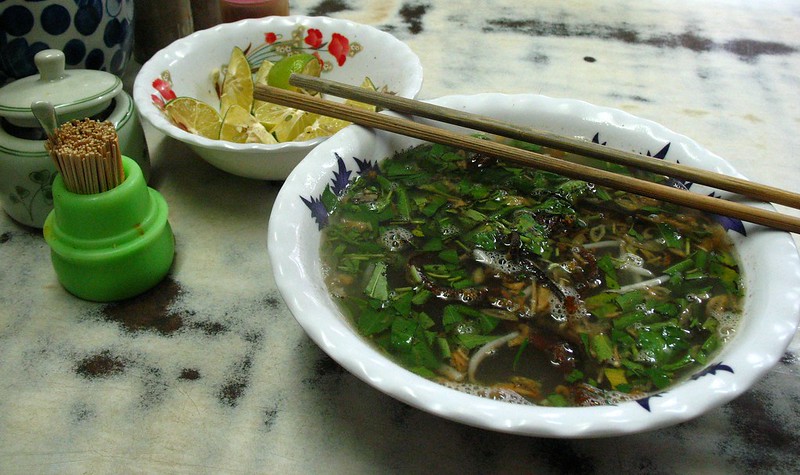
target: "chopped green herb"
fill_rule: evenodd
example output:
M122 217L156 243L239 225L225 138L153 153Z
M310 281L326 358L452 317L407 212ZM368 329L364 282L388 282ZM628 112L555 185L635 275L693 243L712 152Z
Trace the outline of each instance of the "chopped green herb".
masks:
M388 299L388 284L386 274L387 265L381 261L375 264L372 274L365 290L366 295L375 299L384 300Z
M486 156L441 145L426 145L405 150L379 164L381 169L358 175L339 196L328 185L318 199L329 217L321 239L325 273L331 291L360 334L414 373L437 380L463 372L481 347L502 337L509 342L482 356L477 384L534 389L525 395L535 404L565 406L579 404L580 386L596 392L618 391L638 397L660 391L711 361L720 349L727 329L708 307L722 305L726 312L740 307L744 292L734 251L717 224L704 214L532 168L513 166ZM665 178L568 154L568 159L664 184ZM546 154L550 149L525 145ZM387 232L403 238L386 240Z

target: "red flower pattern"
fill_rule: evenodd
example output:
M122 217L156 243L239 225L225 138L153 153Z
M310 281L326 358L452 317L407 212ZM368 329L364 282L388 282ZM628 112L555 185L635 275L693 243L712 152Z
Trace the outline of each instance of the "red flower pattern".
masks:
M153 81L152 85L161 95L164 100L168 101L176 98L177 97L175 93L172 89L170 84L165 80L161 78L158 78Z
M334 33L328 46L329 53L336 58L338 65L341 66L345 63L349 50L349 40L344 36L338 33Z
M154 105L161 110L164 110L165 106L165 102L164 101L160 96L155 94L151 94L151 99Z
M322 34L320 30L311 28L308 31L304 41L308 45L313 48L319 48L322 43Z
M300 25L293 33L293 40L282 40L283 36L273 32L264 33L265 44L257 47L251 52L251 44L244 50L248 57L252 54L258 56L260 51L267 51L267 58L269 54L278 55L277 59L270 58L273 62L283 57L306 50L315 56L325 71L329 70L331 65L322 58L320 51L326 45L322 31L316 28L306 29ZM340 33L333 33L330 42L326 44L328 52L333 56L340 67L344 65L348 57L361 51L360 45L355 44L352 52L349 39ZM152 81L152 86L159 94L151 94L151 100L156 107L163 110L166 104L177 97L168 78L160 77ZM291 42L302 36L304 29L305 33L304 42L307 47ZM260 53L262 57L257 62L266 59L264 53Z

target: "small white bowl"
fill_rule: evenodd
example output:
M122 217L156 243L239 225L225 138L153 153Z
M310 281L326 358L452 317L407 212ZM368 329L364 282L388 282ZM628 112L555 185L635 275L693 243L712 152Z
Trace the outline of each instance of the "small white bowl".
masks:
M791 235L748 224L730 232L741 261L746 289L744 316L735 336L707 366L693 377L650 398L607 406L562 408L519 405L466 394L422 378L390 361L359 335L329 295L323 279L320 258L320 227L309 208L319 208L318 197L335 176L343 177L343 167L355 176L360 168L353 157L374 163L391 156L393 152L418 144L417 140L353 125L314 150L288 177L274 204L268 228L268 247L276 282L293 315L313 340L343 367L377 389L415 407L451 420L486 429L533 436L586 438L627 434L659 428L691 419L738 396L750 387L780 359L795 333L800 317L800 257ZM660 125L614 109L599 107L580 101L529 95L484 94L472 96L448 96L431 102L569 136L595 139L612 147L657 156L667 143L671 144L664 159L740 177L728 163L691 140ZM694 184L690 190L707 195L711 190Z
M275 144L240 144L210 139L189 133L171 123L154 102L153 96L160 93L152 84L156 79L167 78L172 84L172 90L179 96L189 96L206 102L216 108L219 103L212 78L212 71L227 63L234 45L242 48L251 60L267 56L274 62L288 49L318 54L325 64L322 76L329 79L359 86L367 75L379 89L383 87L403 97L415 97L422 85L423 75L420 60L408 46L391 35L373 27L344 20L320 17L289 16L242 20L200 31L174 42L157 53L143 65L135 80L133 95L140 117L165 134L185 143L204 159L216 167L233 174L258 179L283 180L311 149L327 139L319 138L307 141ZM342 52L343 38L347 40L346 48Z

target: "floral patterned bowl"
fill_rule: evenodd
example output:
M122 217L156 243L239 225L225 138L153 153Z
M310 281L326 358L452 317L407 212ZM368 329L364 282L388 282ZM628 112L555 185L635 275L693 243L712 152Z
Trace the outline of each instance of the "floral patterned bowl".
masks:
M316 148L289 176L275 200L268 228L268 247L276 282L293 315L312 339L343 367L367 383L401 401L444 418L487 429L532 436L582 438L622 435L659 428L691 419L742 394L780 359L796 331L800 314L800 256L790 234L732 220L723 223L735 245L742 264L746 292L743 318L735 335L707 365L677 385L644 398L591 407L543 407L486 399L452 389L421 377L397 365L360 336L330 296L324 283L320 255L320 235L327 222L330 198L362 172L374 172L376 164L394 152L419 144L418 140L353 125ZM584 138L613 147L731 175L739 175L727 162L689 139L655 123L618 110L594 106L585 102L532 95L483 94L472 96L448 96L431 102L561 134ZM691 184L690 191L710 195L711 189ZM770 205L753 203L767 209Z
M359 86L368 75L377 87L386 89L405 97L415 97L422 85L422 69L420 61L407 45L390 35L372 27L343 20L320 17L289 16L248 19L203 30L176 41L157 53L141 68L134 85L134 99L142 119L167 135L185 143L204 159L219 169L245 177L273 180L283 180L306 154L326 138L319 138L307 141L275 144L240 144L210 139L189 133L170 122L160 109L165 102L177 96L189 96L216 106L219 102L211 72L227 62L235 45L243 50L252 66L257 66L266 59L274 62L285 56L300 52L315 54L323 63L323 77Z

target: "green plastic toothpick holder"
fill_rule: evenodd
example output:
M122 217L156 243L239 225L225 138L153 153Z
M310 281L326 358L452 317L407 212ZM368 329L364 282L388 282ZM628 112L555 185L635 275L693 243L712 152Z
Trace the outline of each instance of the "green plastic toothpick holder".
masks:
M45 239L51 249L52 264L59 281L67 291L83 299L101 302L120 300L135 296L153 287L165 277L173 262L175 245L173 233L168 221L168 206L163 197L155 190L147 186L140 167L131 158L123 157L125 180L113 189L98 194L76 194L67 190L59 173L52 186L54 208L46 219L43 230Z

